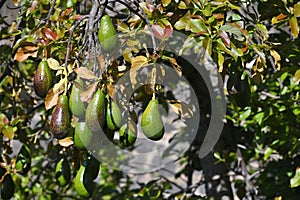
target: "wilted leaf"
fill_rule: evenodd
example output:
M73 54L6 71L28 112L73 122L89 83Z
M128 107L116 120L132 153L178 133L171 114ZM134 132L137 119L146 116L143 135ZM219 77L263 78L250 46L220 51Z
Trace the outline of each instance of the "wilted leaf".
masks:
M86 88L87 89L83 91L80 96L82 102L88 102L92 99L93 95L97 88L98 83L94 83L90 85Z
M151 94L155 93L155 89L156 77L156 68L153 68L147 75L147 79L146 83L148 84L145 85L145 89L146 93Z
M74 144L72 137L66 137L66 138L58 140L58 144L63 147L68 147Z
M219 72L222 73L223 71L224 57L221 52L218 52L218 60Z
M14 137L15 132L13 127L9 126L4 126L2 130L3 135L9 139L12 140Z
M19 62L22 62L26 60L29 56L36 57L37 55L37 53L38 47L34 46L25 46L20 48L19 48L16 53L14 57L14 61L15 60Z
M298 22L296 17L292 17L289 21L289 23L293 37L296 38L297 38L299 33L299 29Z
M45 99L45 106L46 110L49 110L50 109L57 104L57 102L59 94L55 94L53 91L53 88L51 88L47 95Z
M78 67L80 68L76 68L74 71L78 74L77 75L80 77L84 79L93 80L91 79L96 79L98 78L92 71L85 67Z
M61 67L60 66L60 65L58 61L53 58L48 58L47 61L49 68L51 68L53 70L60 70L65 68Z

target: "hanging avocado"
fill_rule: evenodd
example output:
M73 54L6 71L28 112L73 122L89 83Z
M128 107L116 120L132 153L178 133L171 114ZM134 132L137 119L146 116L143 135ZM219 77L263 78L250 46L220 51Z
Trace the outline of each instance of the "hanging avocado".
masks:
M148 104L145 110L142 115L141 124L142 130L146 137L147 137L152 140L156 140L155 141L159 140L163 137L164 133L164 127L163 123L158 107L158 100L156 99L152 99Z
M68 97L65 95L60 95L58 99L58 101L52 116L50 123L50 129L54 136L56 138L60 139L66 137L70 128L71 128L71 119L69 109Z
M46 60L44 60L39 63L39 64L34 77L34 89L37 95L42 98L45 98L48 93L48 92L52 85L52 74L50 69Z
M100 21L100 25L98 33L98 37L101 47L103 51L108 53L112 51L114 51L118 49L118 38L116 30L111 19L108 15L104 15L101 19Z

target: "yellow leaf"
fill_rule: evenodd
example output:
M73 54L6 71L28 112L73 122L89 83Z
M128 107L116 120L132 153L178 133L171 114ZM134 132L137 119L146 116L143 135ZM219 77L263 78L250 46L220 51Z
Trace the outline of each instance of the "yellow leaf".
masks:
M287 16L285 14L281 13L277 16L272 18L271 23L274 24L281 22L281 20L285 19Z
M294 15L295 17L299 17L300 15L300 2L298 2L298 3L294 5Z
M12 140L14 137L15 132L13 128L14 127L8 126L4 126L2 130L3 135L9 139Z
M68 147L74 144L72 137L66 137L66 138L58 140L59 145L63 147Z
M53 58L48 58L47 61L49 68L51 68L53 70L60 70L65 68L61 67L60 66L60 65L58 61Z
M292 17L289 21L290 26L292 34L294 38L297 38L299 33L299 29L298 22L296 17Z
M168 61L170 62L172 66L175 70L177 72L178 76L181 76L182 74L182 70L178 63L177 62L175 58L168 57Z

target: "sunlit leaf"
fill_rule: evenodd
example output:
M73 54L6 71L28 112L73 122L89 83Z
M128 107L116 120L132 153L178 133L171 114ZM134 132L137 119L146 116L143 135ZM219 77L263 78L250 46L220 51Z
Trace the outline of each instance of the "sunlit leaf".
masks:
M298 2L298 3L294 5L294 15L295 17L299 17L300 15L300 2Z
M72 137L68 137L58 140L58 144L63 147L68 147L74 144Z
M2 132L4 136L11 140L14 138L15 131L14 131L13 127L7 125L2 128Z
M300 80L300 69L296 71L293 78L293 82L296 84L298 84Z
M293 176L290 180L290 184L291 188L297 187L300 186L300 167L297 167L296 170L294 177Z
M281 57L278 53L278 52L274 50L270 50L270 53L274 59L277 70L280 70L281 64L280 66Z
M171 0L163 0L161 1L164 7L168 6L171 2Z
M131 61L131 66L132 70L134 68L139 68L147 64L148 64L148 59L144 56L136 56L138 57L134 57Z

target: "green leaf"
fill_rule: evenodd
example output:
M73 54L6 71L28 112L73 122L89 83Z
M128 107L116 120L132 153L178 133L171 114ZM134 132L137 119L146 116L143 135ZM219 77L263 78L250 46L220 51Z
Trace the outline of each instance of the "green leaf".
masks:
M189 24L190 30L194 33L199 33L197 32L207 31L207 29L204 23L199 19L189 19L187 22L188 26Z
M244 112L240 114L240 120L242 121L246 119L250 116L251 112L251 108L249 107L248 106Z
M162 3L164 7L168 6L171 2L171 0L162 0Z
M266 161L269 157L274 151L275 150L269 147L268 146L266 150L265 150L263 159Z
M261 112L259 113L254 116L254 120L260 125L261 125L264 117L264 112Z
M300 167L297 167L296 171L295 176L290 179L290 185L292 188L300 186Z

